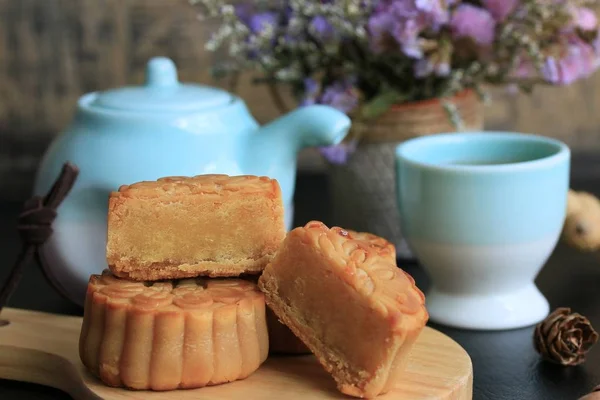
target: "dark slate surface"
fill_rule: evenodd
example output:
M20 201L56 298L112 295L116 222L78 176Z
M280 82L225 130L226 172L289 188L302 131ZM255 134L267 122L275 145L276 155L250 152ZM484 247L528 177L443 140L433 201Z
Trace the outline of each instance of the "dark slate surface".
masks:
M541 362L532 345L533 327L497 332L483 332L454 329L429 324L450 336L464 347L471 356L474 367L474 400L575 400L600 383L600 344L593 348L586 363L577 367L562 367ZM600 256L582 254L559 244L536 281L549 300L552 308L566 306L587 316L596 327L600 329ZM9 306L59 313L79 315L82 310L64 299L49 286L37 266L30 265L20 286L10 302ZM312 219L319 219L331 225L329 205L321 199L328 199L328 187L325 175L299 175L296 193L296 224L302 224ZM6 278L10 264L15 259L18 249L18 239L15 229L16 218L19 208L19 203L0 203L0 258L4 263L0 270L0 282ZM588 190L600 196L600 156L573 157L572 188ZM55 389L24 383L0 380L0 399L68 399L67 395ZM416 263L399 261L400 265L415 277L418 285L426 291L428 285L427 276Z

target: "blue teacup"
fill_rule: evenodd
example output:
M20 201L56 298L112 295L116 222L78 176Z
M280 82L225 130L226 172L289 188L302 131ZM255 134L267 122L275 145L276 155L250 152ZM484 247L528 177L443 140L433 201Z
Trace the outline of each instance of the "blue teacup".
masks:
M549 311L548 302L534 284L534 280L555 247L564 223L569 185L570 150L563 142L536 135L499 132L475 132L460 134L452 133L427 136L406 141L396 148L397 197L403 234L414 253L431 278L431 288L426 295L431 320L446 325L474 329L508 329L532 325L546 317Z

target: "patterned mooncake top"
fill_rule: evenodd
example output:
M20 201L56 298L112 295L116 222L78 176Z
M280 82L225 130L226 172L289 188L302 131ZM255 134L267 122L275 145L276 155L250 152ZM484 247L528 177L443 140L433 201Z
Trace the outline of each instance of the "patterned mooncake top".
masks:
M371 234L358 233L338 227L329 228L323 223L316 221L311 221L302 228L295 229L294 234L299 235L301 240L319 249L321 253L329 259L341 278L356 290L371 300L372 307L393 318L400 318L408 313L416 316L419 323L425 323L428 317L425 305L425 296L417 287L413 278L396 265L395 252L391 253L390 244L384 239Z
M384 256L389 255L395 263L396 257L396 250L394 245L385 239L379 236L366 232L358 232L351 230L345 230L352 238L369 243L372 246L379 248L379 255ZM335 227L331 229L334 229L344 231L344 229Z
M122 185L117 192L113 192L111 196L120 196L142 198L153 198L162 196L166 194L224 194L233 192L242 194L261 193L271 193L278 194L280 190L278 182L274 179L263 176L246 175L232 176L221 174L207 174L190 177L178 176L163 177L155 181L143 181L128 185Z
M246 298L252 298L263 295L254 283L239 279L207 279L201 278L151 282L140 282L121 279L113 275L106 269L101 275L92 275L89 281L88 292L92 292L96 300L105 296L109 301L122 304L130 305L134 308L146 310L173 309L191 310L202 309L213 309L228 305L234 305Z

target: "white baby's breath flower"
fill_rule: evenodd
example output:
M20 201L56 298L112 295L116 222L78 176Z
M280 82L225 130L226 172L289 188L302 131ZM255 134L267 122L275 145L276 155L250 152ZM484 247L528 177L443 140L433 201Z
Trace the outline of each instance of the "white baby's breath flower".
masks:
M286 80L288 79L290 75L290 71L287 69L282 69L278 71L277 71L275 75L276 78L282 80Z
M452 123L455 127L457 131L462 131L465 129L463 120L462 119L460 113L458 109L454 103L450 101L443 101L442 103L444 108L448 114L449 117Z
M357 37L358 38L362 39L366 37L367 36L367 32L365 28L361 26L360 26L356 28L355 33Z
M249 30L248 30L247 26L239 21L235 21L233 25L233 29L236 33L238 35L244 35L248 34Z
M233 5L223 5L220 10L221 14L223 17L227 17L235 15L235 9Z
M205 48L206 51L212 52L216 51L219 46L217 42L215 40L211 39L209 39L205 44L204 48Z
M360 4L356 1L352 1L347 5L346 10L348 16L354 17L360 15Z
M299 32L303 29L305 24L303 20L295 16L291 17L288 24L288 28L289 32Z
M239 43L235 42L232 42L229 47L229 54L235 57L239 56L241 54L242 48Z

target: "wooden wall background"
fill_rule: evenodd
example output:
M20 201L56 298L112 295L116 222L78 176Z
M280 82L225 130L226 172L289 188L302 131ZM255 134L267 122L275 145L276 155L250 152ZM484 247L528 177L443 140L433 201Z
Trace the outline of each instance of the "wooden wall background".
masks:
M178 66L181 80L217 85L211 78L209 70L215 56L204 51L204 42L213 26L196 18L197 12L186 0L0 0L0 189L0 198L20 199L27 196L39 158L52 138L71 120L78 97L86 92L141 82L146 61L152 56L161 55L171 57ZM566 88L538 88L532 96L510 95L501 90L493 91L494 104L487 108L486 123L489 129L504 129L539 133L564 140L576 151L600 151L600 72L592 78ZM246 76L240 81L238 93L247 100L252 111L259 121L266 121L277 116L278 112L264 88L253 86ZM307 168L320 168L319 157L306 153L302 165Z

